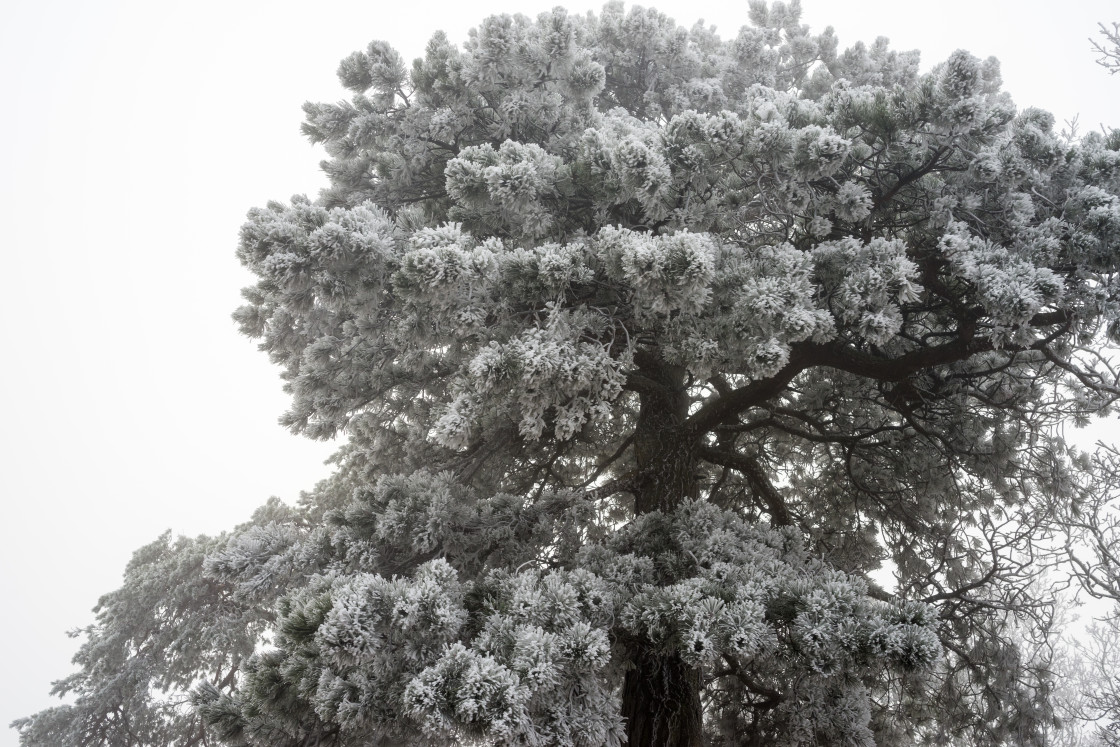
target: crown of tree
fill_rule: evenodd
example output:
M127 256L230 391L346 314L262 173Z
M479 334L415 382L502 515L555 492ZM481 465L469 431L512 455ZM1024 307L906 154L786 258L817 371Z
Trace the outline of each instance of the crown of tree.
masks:
M259 279L234 317L280 367L293 403L283 422L314 439L345 435L336 473L293 509L271 504L247 526L206 546L199 576L226 611L210 620L218 627L243 614L248 638L217 637L159 682L182 688L204 675L192 698L210 733L228 745L479 743L572 746L1033 743L1053 725L1046 662L1028 657L1023 643L1050 623L1031 559L1095 468L1065 447L1054 426L1108 410L1120 392L1106 349L1120 318L1116 273L1120 234L1120 137L1061 138L1049 113L1016 109L1000 87L999 64L960 52L921 75L916 54L895 52L882 40L840 51L831 31L812 35L793 4L750 2L751 24L727 40L700 24L686 30L656 11L610 4L598 15L493 16L459 50L438 34L411 68L383 41L345 59L337 71L351 101L306 105L305 134L325 148L331 186L316 201L300 196L250 212L238 257ZM40 744L49 725L74 721L72 710L22 721L23 744ZM897 582L885 590L872 577L888 558Z

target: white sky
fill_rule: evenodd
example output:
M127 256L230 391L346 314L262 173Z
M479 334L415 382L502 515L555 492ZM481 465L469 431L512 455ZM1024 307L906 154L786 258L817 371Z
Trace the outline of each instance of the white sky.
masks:
M49 683L68 674L75 645L63 631L90 623L97 596L116 587L130 553L168 528L180 534L217 533L243 520L272 494L291 500L327 473L322 463L332 447L290 436L275 423L287 403L275 370L228 318L249 278L234 259L237 231L248 208L298 193L315 194L323 182L316 166L322 155L299 136L302 101L342 99L334 72L340 59L376 38L389 40L411 61L434 30L443 29L458 43L485 14L502 11L535 14L556 5L556 0L486 0L482 3L235 0L167 3L144 0L43 0L8 5L0 32L0 86L5 102L0 124L0 273L9 280L0 295L0 399L4 415L0 468L0 747L18 744L7 722L51 705ZM1079 114L1082 130L1120 123L1120 80L1095 65L1088 41L1099 21L1120 20L1120 7L1103 0L954 0L917 4L888 0L806 0L803 20L817 30L833 24L843 45L887 35L896 49L921 49L924 69L958 48L1002 60L1005 85L1020 106L1041 106L1063 121ZM702 17L730 38L746 20L746 1L674 0L653 4L687 27ZM601 4L579 0L566 5L573 13L599 9Z

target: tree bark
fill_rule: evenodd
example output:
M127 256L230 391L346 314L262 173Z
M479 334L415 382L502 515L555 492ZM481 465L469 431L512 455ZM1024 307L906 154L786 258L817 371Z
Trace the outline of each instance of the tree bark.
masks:
M629 747L703 747L703 737L699 671L687 665L677 655L665 656L656 654L647 650L640 653L634 660L635 668L628 672L623 686L622 715L626 720Z
M635 489L635 512L639 515L657 510L669 512L685 499L698 497L697 469L699 440L694 433L685 427L689 402L684 386L684 371L663 364L653 369L648 362L640 371L647 380L656 384L640 391L640 407L634 435L636 468Z
M698 497L698 438L685 426L689 404L683 370L649 360L640 362L640 374L651 386L640 388L640 408L634 439L637 472L635 484L635 510L638 515L654 511L670 512L685 499ZM676 654L656 650L648 642L636 641L632 659L633 668L627 672L622 692L622 715L626 720L629 747L701 747L703 739L699 670L689 666Z

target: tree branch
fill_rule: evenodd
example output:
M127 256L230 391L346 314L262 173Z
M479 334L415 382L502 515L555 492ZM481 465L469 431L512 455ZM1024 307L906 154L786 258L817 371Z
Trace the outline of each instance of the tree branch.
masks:
M781 393L798 374L812 367L828 367L875 380L893 382L901 381L921 370L964 360L975 354L994 350L994 345L990 339L973 337L970 329L961 329L958 338L945 344L918 349L895 358L881 358L838 342L819 343L803 342L793 347L788 364L772 377L752 382L704 405L689 418L687 425L695 434L704 433L732 420L747 408L758 405Z
M754 491L765 503L769 512L772 526L778 527L792 525L792 520L784 500L769 478L765 471L757 460L744 454L721 451L711 447L702 446L697 453L701 458L709 462L734 469L744 475Z

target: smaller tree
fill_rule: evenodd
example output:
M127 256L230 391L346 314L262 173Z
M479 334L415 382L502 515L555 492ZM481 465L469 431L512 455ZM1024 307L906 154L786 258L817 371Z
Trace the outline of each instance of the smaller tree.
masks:
M1079 660L1075 674L1080 681L1081 696L1079 717L1098 726L1098 743L1113 747L1120 747L1120 648L1115 644L1120 638L1120 449L1103 445L1091 458L1093 469L1084 474L1093 475L1079 486L1078 500L1072 503L1067 521L1068 531L1066 549L1076 575L1086 593L1093 598L1111 603L1110 611L1088 629L1085 643L1074 644Z
M215 744L199 715L189 707L189 690L201 682L220 692L232 691L244 661L250 657L271 621L275 591L248 583L238 586L218 580L206 570L207 557L226 547L227 536L172 539L170 531L135 552L125 571L122 586L98 600L95 624L69 632L70 637L86 637L72 661L80 670L54 683L50 694L60 697L75 696L73 703L56 706L12 722L23 747L137 747L155 745L186 747ZM284 519L290 526L295 512L274 499L237 530L248 538Z

